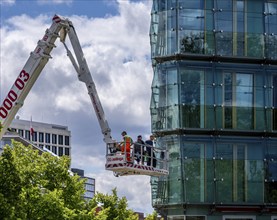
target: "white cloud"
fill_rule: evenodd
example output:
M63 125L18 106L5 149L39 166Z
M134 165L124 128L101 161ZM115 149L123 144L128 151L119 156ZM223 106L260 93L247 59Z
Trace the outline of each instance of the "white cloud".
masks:
M113 132L114 138L118 139L122 130L127 130L130 135L134 137L139 134L147 137L150 132L150 114L149 110L151 90L151 83L153 74L150 61L146 59L150 54L149 30L151 1L145 1L133 3L126 1L118 1L120 15L103 18L89 18L85 16L73 16L68 18L73 22L83 48L86 59L94 79L105 113ZM110 193L112 188L117 187L120 196L126 196L129 202L129 207L137 211L144 211L148 213L152 211L151 205L149 177L142 176L122 177L115 178L112 173L104 170L105 147L99 126L89 97L84 84L78 81L77 76L62 44L57 40L57 48L53 48L52 56L27 98L23 107L18 113L22 119L29 119L31 114L34 121L67 125L72 133L72 167L84 169L86 175L96 178L96 190L105 193ZM45 31L51 24L51 18L43 15L33 18L26 15L12 17L2 22L1 31L1 82L0 95L2 101L29 57L30 52L35 49L37 41L43 37Z
M38 4L44 5L49 4L47 5L52 4L65 4L69 5L72 4L73 0L37 0Z
M11 6L15 4L16 0L1 0L0 3L0 5L5 6Z

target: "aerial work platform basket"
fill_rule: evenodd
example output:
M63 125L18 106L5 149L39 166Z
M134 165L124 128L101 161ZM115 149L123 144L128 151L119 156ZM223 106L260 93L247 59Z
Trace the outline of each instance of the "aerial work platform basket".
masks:
M167 156L166 151L159 148L144 145L140 145L140 150L136 152L134 150L134 144L132 144L129 153L125 148L121 150L117 148L118 144L107 144L106 159L106 164L105 166L106 170L113 171L115 176L140 175L156 176L156 177L168 175L167 160ZM148 153L147 155L145 148L148 147Z

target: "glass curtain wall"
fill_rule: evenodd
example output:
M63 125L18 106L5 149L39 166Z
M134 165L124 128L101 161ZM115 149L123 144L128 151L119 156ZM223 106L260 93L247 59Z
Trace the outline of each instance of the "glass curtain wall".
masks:
M161 1L154 0L153 4L151 26L150 32L152 51L152 56L160 56L180 54L192 54L215 55L229 57L238 57L266 59L272 60L277 58L276 52L277 46L277 1L249 0L159 0Z
M156 184L159 184L158 192L155 193L153 201L154 205L186 203L195 204L203 203L226 204L267 204L276 203L276 198L277 194L276 171L277 164L276 160L277 150L277 142L269 139L257 138L250 139L234 137L222 137L198 136L196 137L188 135L189 136L170 136L163 139L169 150L169 176L161 181L155 178Z
M151 113L152 119L152 127L153 131L158 131L180 129L210 129L229 130L258 131L277 132L277 112L276 108L277 102L277 74L275 70L259 65L225 64L197 63L180 61L175 63L167 62L156 65L152 87Z
M151 15L150 38L154 76L152 84L151 113L152 131L160 135L159 140L168 151L169 177L152 178L152 192L153 205L200 204L267 204L276 203L277 143L275 138L262 137L262 132L276 137L277 125L277 0L153 0L153 6ZM225 132L226 136L215 134Z

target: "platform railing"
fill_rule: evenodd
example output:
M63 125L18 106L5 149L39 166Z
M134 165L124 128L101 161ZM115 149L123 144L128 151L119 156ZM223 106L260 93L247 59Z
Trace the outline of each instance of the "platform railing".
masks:
M122 142L114 142L116 143L107 144L106 154L107 162L108 163L112 161L113 159L115 163L117 162L137 164L140 165L153 167L159 169L163 169L167 170L167 154L166 150L160 148L145 144L138 143L134 143L130 144L130 149L129 151L129 146L126 146L126 144Z

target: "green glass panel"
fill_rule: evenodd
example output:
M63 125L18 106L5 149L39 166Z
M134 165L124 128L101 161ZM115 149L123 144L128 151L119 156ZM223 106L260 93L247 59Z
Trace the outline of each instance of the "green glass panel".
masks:
M246 163L247 171L246 169L247 175L246 189L247 197L247 202L252 203L262 203L263 201L264 173L264 165L263 160L247 160L247 165Z
M264 35L263 37L264 29L264 17L263 15L264 1L246 1L247 7L246 19L247 23L247 40L246 38L247 46L247 56L250 57L254 57L259 58L264 57Z
M181 113L182 127L186 127L195 128L204 127L204 115L201 119L201 117L204 113L204 72L201 70L184 70L180 72L181 90L180 98L181 106Z
M269 1L265 3L265 32L267 33L266 40L266 54L267 58L272 59L277 59L277 52L276 54L277 48L277 2L275 1Z
M273 101L273 105L272 106L274 107L273 112L273 121L272 119L273 127L272 125L273 129L273 130L277 130L277 75L275 75L277 74L273 75L273 88L272 86L273 90L272 93L273 99L272 97Z
M215 177L214 181L216 186L216 196L215 201L219 203L227 203L231 201L232 201L232 186L233 180L232 182L233 165L232 167L233 152L232 145L228 144L218 144L216 149L215 172Z
M277 203L277 180L276 182L277 176L277 142L276 140L268 143L266 152L265 157L264 163L265 167L265 202L268 203Z
M264 87L264 75L261 73L256 73L255 76L254 81L254 85L255 103L255 113L254 111L255 124L254 129L257 130L263 130L267 129L266 126L265 110L264 106L266 106L266 100L265 100L267 96L265 92L266 92L265 88Z
M215 125L217 129L221 129L224 127L223 124L224 120L223 119L223 110L224 112L223 105L223 96L224 98L223 91L223 77L222 70L215 70L215 79L213 83L215 84L213 84L215 95L214 107L215 115Z
M193 143L195 144L185 144L183 148L183 156L184 170L185 182L184 180L185 194L186 202L204 202L205 196L205 161L204 157L205 145L203 144Z
M205 111L205 116L204 114L205 122L205 128L207 128L211 129L215 128L215 113L214 109L215 97L215 92L213 84L213 75L212 71L207 70L206 72L205 70L205 107L204 105Z
M210 159L206 161L206 176L205 183L206 187L205 194L205 202L207 202L211 203L215 202L215 186L214 177L215 167L214 160Z
M169 166L168 187L168 202L173 204L182 202L183 199L182 194L182 186L181 175L181 171L180 166L181 168L180 152L180 148L177 139L170 139L166 140L169 158Z
M253 100L254 102L253 95L253 75L251 74L243 74L237 73L236 76L236 85L235 83L236 89L236 101L235 105L238 106L236 110L237 110L236 120L238 129L245 129L245 130L249 129L253 129Z

